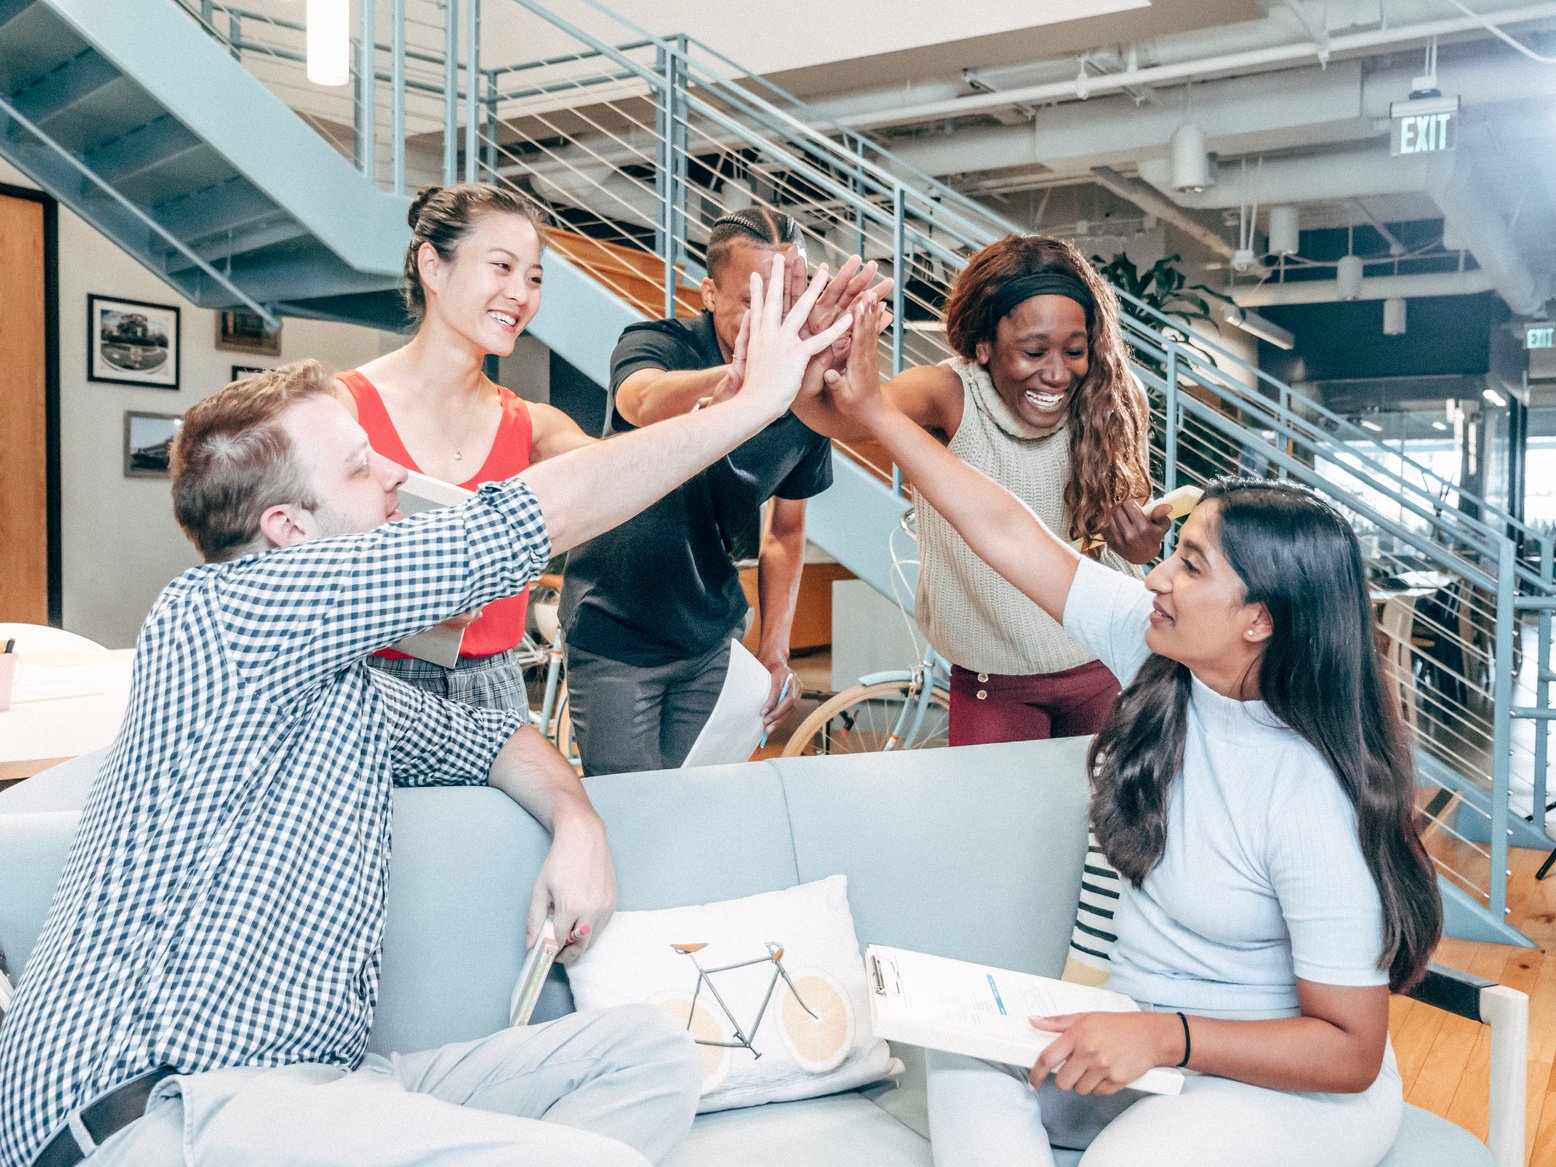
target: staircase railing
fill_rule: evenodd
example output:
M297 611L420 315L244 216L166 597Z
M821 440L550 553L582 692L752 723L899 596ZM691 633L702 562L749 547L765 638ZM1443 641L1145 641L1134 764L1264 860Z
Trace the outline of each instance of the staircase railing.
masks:
M299 87L300 27L209 0L181 0L203 23L378 182L399 192L420 181L478 178L514 184L548 207L559 226L557 248L649 314L692 310L710 224L718 215L756 203L788 210L802 222L812 258L835 262L851 252L879 260L895 277L893 331L884 339L893 370L950 356L939 320L946 290L970 253L1020 226L897 160L876 144L815 114L797 100L687 36L658 37L585 0L620 35L598 36L531 0L362 0L355 83L348 96ZM1364 532L1384 614L1401 610L1387 588L1425 571L1437 600L1387 624L1389 661L1424 759L1423 777L1450 792L1422 808L1431 828L1456 839L1438 865L1497 922L1506 915L1507 846L1544 841L1552 644L1553 539L1378 441L1373 435L1137 299L1122 295L1124 327L1161 436L1154 473L1166 487L1227 471L1271 473L1307 483L1335 501ZM1538 617L1537 654L1529 703L1514 701L1515 662L1523 613ZM545 45L543 58L515 63L481 60L495 42ZM1531 823L1509 810L1513 773L1530 776ZM876 457L874 467L900 491L895 470ZM1395 507L1374 505L1381 489ZM1514 735L1515 718L1533 733Z

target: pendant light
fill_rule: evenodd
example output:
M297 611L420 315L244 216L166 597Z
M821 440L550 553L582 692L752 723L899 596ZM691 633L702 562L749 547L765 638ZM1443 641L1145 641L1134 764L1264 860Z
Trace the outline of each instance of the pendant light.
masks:
M350 59L349 0L307 0L306 17L306 76L311 83L322 86L343 86L350 81Z

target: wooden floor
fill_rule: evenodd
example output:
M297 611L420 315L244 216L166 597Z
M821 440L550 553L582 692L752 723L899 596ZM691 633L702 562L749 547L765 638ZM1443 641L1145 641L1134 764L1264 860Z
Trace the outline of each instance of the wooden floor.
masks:
M1546 854L1517 848L1512 854L1508 896L1511 922L1539 945L1530 949L1444 938L1436 958L1439 962L1518 989L1530 995L1527 1146L1529 1167L1556 1167L1556 961L1556 871L1538 884L1533 876ZM1489 1061L1489 1032L1480 1024L1451 1016L1406 998L1393 999L1390 1028L1408 1102L1443 1116L1484 1138L1486 1133ZM1433 840L1430 849L1437 854L1447 845Z

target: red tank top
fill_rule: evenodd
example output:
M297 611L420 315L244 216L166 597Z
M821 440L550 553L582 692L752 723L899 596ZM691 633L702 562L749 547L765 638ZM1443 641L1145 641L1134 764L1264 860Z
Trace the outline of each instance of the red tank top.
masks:
M524 401L505 388L499 388L503 412L490 452L485 461L462 486L470 490L482 483L507 479L529 468L533 436L532 422ZM486 657L515 647L524 632L528 587L517 595L487 603L480 617L465 630L460 655L464 657ZM374 385L358 371L352 370L337 375L353 396L360 423L375 451L406 468L420 472L394 426ZM379 655L402 660L405 655L386 648Z

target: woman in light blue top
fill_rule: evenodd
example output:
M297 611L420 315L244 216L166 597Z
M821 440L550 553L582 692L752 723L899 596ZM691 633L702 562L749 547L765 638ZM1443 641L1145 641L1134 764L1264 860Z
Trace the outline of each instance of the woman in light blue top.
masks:
M1141 1002L1139 1014L1087 1013L1032 1021L1057 1035L1028 1073L944 1054L930 1057L930 1116L936 1164L1052 1164L1050 1145L1086 1149L1083 1165L1321 1163L1334 1167L1374 1167L1394 1140L1401 1108L1400 1082L1387 1041L1388 997L1419 980L1440 933L1442 904L1412 817L1413 773L1402 727L1380 677L1360 548L1346 520L1309 490L1284 482L1228 479L1215 482L1184 525L1175 551L1141 582L1097 567L1044 527L1014 496L943 449L879 393L871 331L884 325L884 308L859 304L848 371L827 378L833 405L861 420L980 557L1099 655L1125 688L1091 750L1092 824L1104 852L1124 877L1109 986ZM1148 1069L1164 1064L1193 1070L1180 1095L1145 1095L1125 1087Z

